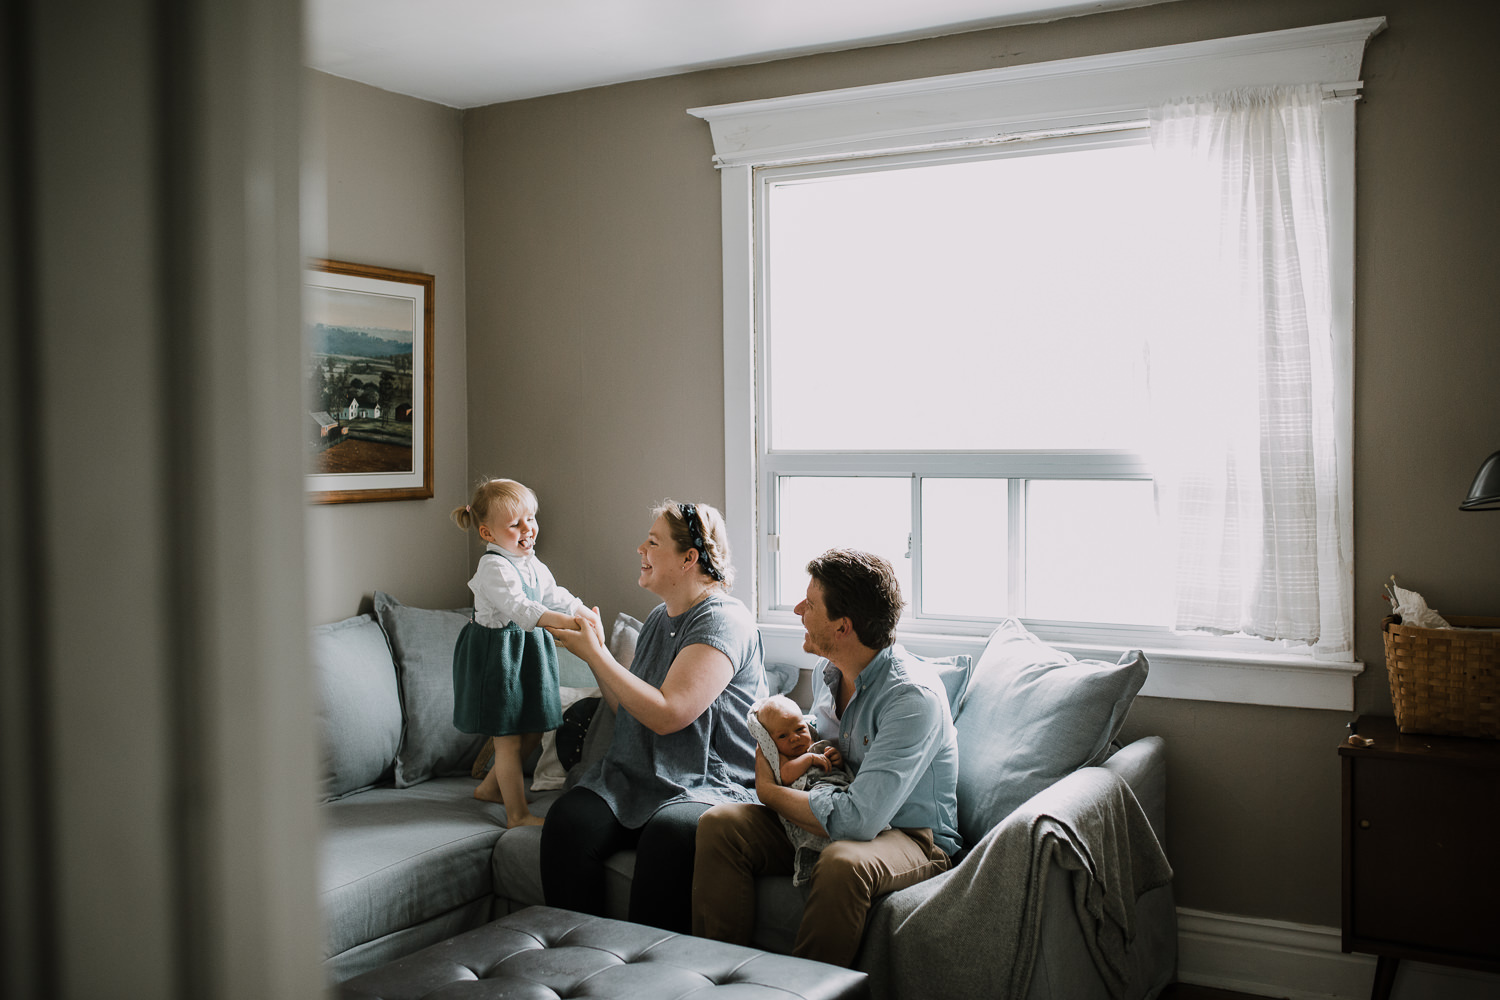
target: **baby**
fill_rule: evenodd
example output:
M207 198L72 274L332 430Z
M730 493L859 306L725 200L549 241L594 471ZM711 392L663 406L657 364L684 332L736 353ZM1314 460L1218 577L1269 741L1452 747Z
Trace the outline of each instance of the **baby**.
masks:
M750 730L771 766L779 784L804 790L817 783L829 782L847 786L854 775L844 766L839 749L829 741L814 742L812 732L796 703L784 695L776 695L752 705L748 721ZM827 838L811 833L783 817L782 823L795 850L793 884L800 886L809 880L820 852L829 842Z
M780 784L805 789L819 778L826 776L839 767L842 761L837 747L827 741L814 742L811 729L796 703L783 694L764 699L755 716L774 742L777 752L779 766L775 768ZM813 767L820 769L824 773L808 775Z

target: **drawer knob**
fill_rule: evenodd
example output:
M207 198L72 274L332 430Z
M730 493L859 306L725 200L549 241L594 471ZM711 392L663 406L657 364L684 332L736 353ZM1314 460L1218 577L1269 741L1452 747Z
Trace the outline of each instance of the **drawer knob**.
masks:
M1366 819L1359 820L1359 827L1362 829L1369 829L1371 825L1370 821Z

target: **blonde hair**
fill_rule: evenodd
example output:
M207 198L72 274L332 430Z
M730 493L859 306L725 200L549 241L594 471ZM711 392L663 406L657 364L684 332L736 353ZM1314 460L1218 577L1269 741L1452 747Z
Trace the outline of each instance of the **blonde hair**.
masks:
M480 482L469 504L454 509L450 516L461 530L476 529L487 522L494 511L499 510L509 519L520 515L534 515L539 507L535 493L531 489L516 481L508 479L491 479Z
M664 518L673 541L681 553L697 549L699 553L698 569L713 584L726 592L732 588L734 574L724 518L717 509L707 504L681 503L668 499L655 506L653 515ZM696 537L688 522L689 509L702 529L702 535ZM702 538L702 548L696 544L696 538Z
M765 723L761 713L767 708L774 708L791 716L795 716L800 719L805 717L801 707L792 699L784 694L776 694L763 699L755 708L756 717L764 727Z

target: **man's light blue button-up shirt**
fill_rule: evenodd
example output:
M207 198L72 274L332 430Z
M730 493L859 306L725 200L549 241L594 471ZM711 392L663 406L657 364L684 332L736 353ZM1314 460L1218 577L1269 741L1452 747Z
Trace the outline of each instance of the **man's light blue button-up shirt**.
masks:
M856 778L846 787L820 783L809 790L810 809L832 839L868 841L885 828L931 828L936 845L952 857L961 844L957 829L958 740L942 682L930 668L910 656L899 644L881 650L856 678L854 691L841 718L836 713L836 696L844 680L836 665L820 660L822 683L817 685L811 714L820 739L833 739Z

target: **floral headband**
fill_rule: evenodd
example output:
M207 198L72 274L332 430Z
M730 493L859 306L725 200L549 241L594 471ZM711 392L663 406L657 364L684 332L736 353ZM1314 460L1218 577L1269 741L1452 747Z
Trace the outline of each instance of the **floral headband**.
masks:
M699 552L699 562L713 580L723 582L723 572L714 565L705 540L705 532L694 503L679 503L679 510L685 521L691 536L692 545Z

